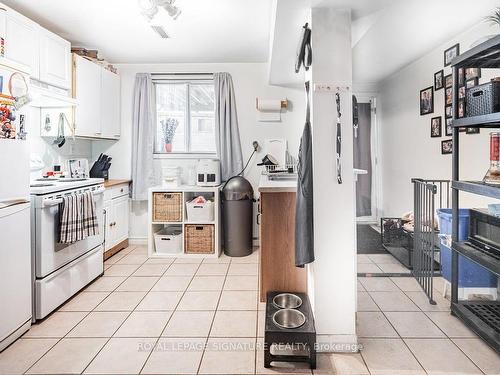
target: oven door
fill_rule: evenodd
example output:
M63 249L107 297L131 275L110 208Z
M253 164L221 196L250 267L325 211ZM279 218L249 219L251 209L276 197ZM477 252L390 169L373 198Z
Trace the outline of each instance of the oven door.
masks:
M103 193L103 189L93 191L96 204L96 210L98 215L99 234L71 244L63 244L59 243L59 222L60 206L57 202L57 199L50 199L42 200L36 207L34 214L35 236L35 268L36 278L42 278L46 276L67 264L104 243L104 236Z

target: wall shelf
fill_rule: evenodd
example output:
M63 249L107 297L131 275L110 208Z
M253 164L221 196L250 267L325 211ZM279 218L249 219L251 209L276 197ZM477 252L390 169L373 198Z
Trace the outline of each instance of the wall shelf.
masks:
M452 120L453 127L475 127L492 128L496 128L500 127L500 112L477 116L465 117Z

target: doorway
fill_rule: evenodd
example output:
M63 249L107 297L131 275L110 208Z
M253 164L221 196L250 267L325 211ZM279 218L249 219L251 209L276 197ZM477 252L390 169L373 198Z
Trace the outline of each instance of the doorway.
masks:
M354 168L366 171L366 174L359 174L356 186L356 217L358 223L369 224L378 224L379 214L379 185L378 154L378 136L376 114L376 99L372 97L357 96L358 119L358 123L353 130L353 146L354 157L353 161Z

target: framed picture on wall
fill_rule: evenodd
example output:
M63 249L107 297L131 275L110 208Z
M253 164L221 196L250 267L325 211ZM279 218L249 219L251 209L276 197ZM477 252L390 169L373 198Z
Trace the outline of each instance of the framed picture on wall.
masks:
M441 137L442 135L442 118L440 115L439 117L435 117L431 118L431 137Z
M445 84L445 88L447 88L452 87L453 83L452 74L449 74L444 77Z
M452 105L453 99L453 88L451 87L447 87L445 90L445 105Z
M441 154L445 155L446 154L452 154L453 148L453 144L452 139L446 139L448 140L443 140L441 143Z
M459 55L459 45L458 43L449 48L444 51L444 65L445 67L450 65L453 58L454 58Z
M466 80L466 88L468 88L476 86L479 84L479 79L480 78L476 77L468 80Z
M459 68L458 71L458 85L460 86L464 86L465 84L465 72L464 68Z
M453 117L452 110L452 105L449 105L445 106L445 117L446 119L451 118Z
M440 70L434 74L434 90L436 91L442 89L444 86L444 70Z
M426 115L434 112L434 95L433 86L420 90L420 115Z
M446 119L445 120L445 136L452 136L452 118L448 118Z
M481 69L479 68L466 68L465 71L465 79L466 81L470 80L474 78L480 78L481 76Z
M469 127L471 128L466 128L466 134L479 134L480 132L480 128L476 127Z
M465 115L465 101L464 99L460 99L458 102L458 118L463 118Z
M466 87L464 86L460 87L459 88L459 99L461 99L465 98L465 93L466 89L465 91Z

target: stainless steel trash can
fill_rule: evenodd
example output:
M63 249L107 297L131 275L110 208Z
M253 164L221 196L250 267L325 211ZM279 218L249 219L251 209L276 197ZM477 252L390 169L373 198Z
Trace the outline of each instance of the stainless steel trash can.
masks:
M242 257L252 254L253 218L253 189L249 181L240 176L234 176L228 180L222 190L223 222L224 253L229 256L234 257Z

